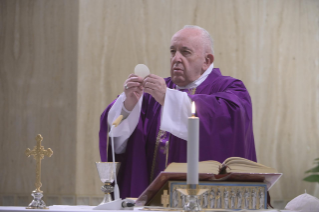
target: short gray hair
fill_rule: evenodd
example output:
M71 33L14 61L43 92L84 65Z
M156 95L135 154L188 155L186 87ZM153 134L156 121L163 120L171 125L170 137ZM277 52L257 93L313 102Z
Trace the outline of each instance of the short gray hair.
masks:
M201 31L204 44L205 47L207 47L207 49L211 51L213 55L213 40L211 36L208 31L201 27L194 25L186 25L182 28L184 29L186 28L190 28L199 29Z

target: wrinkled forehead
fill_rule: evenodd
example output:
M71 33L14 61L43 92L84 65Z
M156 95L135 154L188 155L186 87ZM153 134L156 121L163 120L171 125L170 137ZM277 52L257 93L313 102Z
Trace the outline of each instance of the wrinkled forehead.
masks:
M171 40L171 49L172 47L174 48L185 47L193 49L199 49L203 48L203 43L201 34L198 30L194 29L190 29L186 28L187 29L183 29L174 34Z

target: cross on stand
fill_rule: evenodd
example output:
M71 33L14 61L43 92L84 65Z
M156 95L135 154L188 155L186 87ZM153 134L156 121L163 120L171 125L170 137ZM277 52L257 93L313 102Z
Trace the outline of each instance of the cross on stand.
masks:
M41 161L44 157L44 155L51 157L53 153L53 152L49 147L46 151L42 145L41 147L41 142L43 138L39 133L36 138L37 144L34 148L32 151L28 147L25 152L25 153L28 158L31 154L36 161L36 180L35 184L36 188L32 193L32 195L34 199L29 205L26 209L33 209L46 208L45 204L41 199L43 195L42 193L44 193L39 189L42 185L41 180Z

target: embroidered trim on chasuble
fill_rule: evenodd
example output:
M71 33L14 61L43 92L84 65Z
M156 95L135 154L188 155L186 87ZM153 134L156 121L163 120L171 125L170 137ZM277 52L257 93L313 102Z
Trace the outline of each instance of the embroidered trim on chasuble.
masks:
M156 140L156 141L153 158L152 163L150 178L150 182L152 182L154 178L154 174L156 166L157 156L158 151L160 150L160 153L165 154L165 168L167 167L169 152L169 142L171 135L169 132L161 130L159 130ZM194 88L182 90L183 92L187 92L189 94L194 95L196 91L197 87Z
M155 148L154 150L154 154L152 162L151 173L150 178L150 182L152 182L154 178L154 173L156 168L156 164L158 157L158 152L159 150L161 154L165 155L166 160L165 163L165 167L167 166L169 147L170 132L169 134L167 131L159 130L156 140Z

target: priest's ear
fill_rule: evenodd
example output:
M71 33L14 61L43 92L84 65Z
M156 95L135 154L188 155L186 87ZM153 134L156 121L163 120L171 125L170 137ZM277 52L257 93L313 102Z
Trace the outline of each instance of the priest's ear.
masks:
M206 63L210 64L209 65L213 63L214 59L214 58L213 54L209 53L207 53L206 56L205 60L206 58Z
M214 58L213 54L209 53L206 53L204 66L204 70L205 70L213 63L214 59Z

